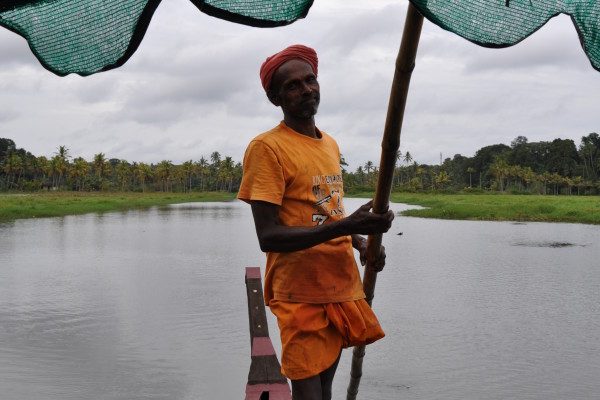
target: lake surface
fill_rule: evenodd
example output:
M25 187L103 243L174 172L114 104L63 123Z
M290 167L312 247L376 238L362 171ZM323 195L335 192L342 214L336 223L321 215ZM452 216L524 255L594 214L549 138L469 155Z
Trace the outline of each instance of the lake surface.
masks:
M5 400L56 400L243 399L250 360L250 347L244 277L246 266L259 266L264 273L265 258L258 248L249 206L241 202L188 204L146 210L0 223L0 399ZM600 391L600 226L562 224L447 221L397 217L390 232L384 236L388 263L385 270L379 274L373 307L388 336L368 347L358 399L486 400L525 399L553 400L599 399ZM344 353L334 383L334 399L344 400L349 378L351 350ZM280 345L276 322L267 310L272 338L279 355ZM356 209L364 200L346 199L346 210ZM391 207L398 212L407 207L396 204Z

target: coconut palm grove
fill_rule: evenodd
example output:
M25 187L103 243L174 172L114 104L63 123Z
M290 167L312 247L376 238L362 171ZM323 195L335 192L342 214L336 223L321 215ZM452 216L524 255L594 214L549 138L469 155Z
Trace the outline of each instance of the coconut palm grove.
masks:
M407 151L398 153L393 190L417 192L426 191L456 192L463 191L489 191L515 193L563 195L600 195L600 134L589 133L577 144L571 139L555 139L551 141L529 142L525 136L518 136L509 144L493 144L479 149L472 158L459 154L443 159L440 153L440 163L436 165L421 164ZM34 155L8 138L0 138L0 192L69 191L162 192L220 191L236 192L243 174L241 162L213 150L207 158L203 155L178 165L169 160L157 160L155 164L112 158L101 151L88 160L71 153L67 145L60 145L45 155ZM347 170L348 165L342 156L341 161L345 190L350 193L374 189L378 171L378 164L368 159L354 171Z

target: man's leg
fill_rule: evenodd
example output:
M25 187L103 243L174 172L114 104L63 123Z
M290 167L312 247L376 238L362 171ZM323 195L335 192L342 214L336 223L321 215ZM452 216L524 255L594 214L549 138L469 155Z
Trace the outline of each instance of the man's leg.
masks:
M331 400L332 396L332 384L341 355L341 349L340 353L337 358L333 365L319 375L321 381L322 399L325 400Z
M340 354L332 366L318 375L309 378L298 380L292 380L292 400L331 400L332 396L332 383L341 355L341 350Z
M308 378L297 380L292 380L292 400L321 400L322 396L320 376L319 375Z

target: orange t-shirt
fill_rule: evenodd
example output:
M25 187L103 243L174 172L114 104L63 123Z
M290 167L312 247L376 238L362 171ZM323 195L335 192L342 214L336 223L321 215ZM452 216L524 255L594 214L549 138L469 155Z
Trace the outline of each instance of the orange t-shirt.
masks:
M343 188L339 149L335 141L323 131L320 138L314 139L294 131L282 121L277 127L256 137L249 145L244 156L243 167L244 173L238 197L244 201L258 200L280 205L279 216L281 224L287 226L310 226L337 221L346 216L342 200ZM331 240L301 251L277 253L268 252L265 276L265 300L267 305L271 299L290 302L323 303L350 301L365 298L357 265L355 260L350 235Z

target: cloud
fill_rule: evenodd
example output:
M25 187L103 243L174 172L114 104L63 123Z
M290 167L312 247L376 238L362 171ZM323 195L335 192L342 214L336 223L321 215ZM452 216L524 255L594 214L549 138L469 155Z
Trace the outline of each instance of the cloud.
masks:
M173 0L160 5L138 50L123 67L88 77L71 76L59 78L44 70L31 54L24 40L11 32L0 29L0 136L10 138L36 155L51 155L59 145L67 145L73 155L90 159L100 151L108 157L133 161L156 162L166 159L177 163L210 155L214 150L241 162L247 143L256 135L276 125L282 117L281 110L270 105L259 83L258 70L265 57L295 42L315 47L320 59L321 106L316 118L319 127L336 137L351 171L369 161L378 163L392 79L408 1L384 0L358 3L335 0L315 2L307 18L286 27L271 29L252 28L218 20L201 13L187 0ZM401 151L409 151L418 163L438 164L440 152L446 158L458 153L470 157L481 147L498 143L508 144L520 134L532 141L572 138L577 144L582 136L600 129L597 108L600 98L600 75L589 66L569 17L559 16L521 43L505 50L484 49L425 21L413 73L402 132Z
M470 59L465 68L465 73L475 73L486 71L529 70L533 68L549 68L555 70L589 69L590 65L581 47L577 33L569 18L564 15L559 15L550 21L538 31L520 43L509 49L490 49L489 56Z
M1 41L2 56L0 58L0 68L4 69L13 68L17 68L23 66L33 66L37 68L40 64L30 50L24 38L12 32L2 28L2 34L0 35Z
M7 109L0 109L0 124L10 121L15 120L20 117L21 113L20 113L14 109L9 108Z
M359 12L344 16L343 14L337 18L327 15L321 15L314 24L320 23L328 27L321 43L334 55L340 57L346 57L359 50L367 51L377 49L385 49L393 54L399 45L406 12L406 4L393 3L380 7L370 7ZM390 48L386 45L392 43L396 46Z

